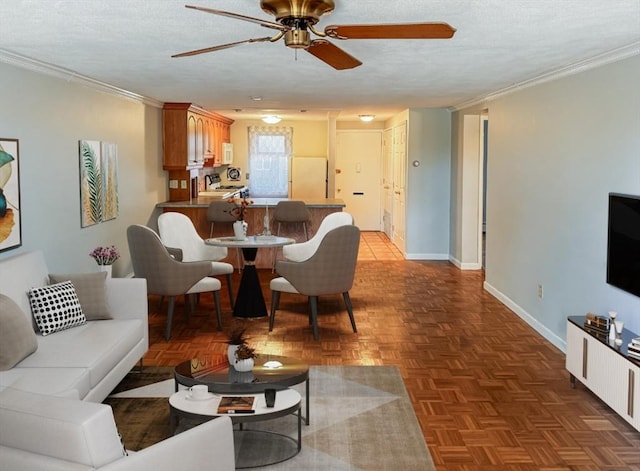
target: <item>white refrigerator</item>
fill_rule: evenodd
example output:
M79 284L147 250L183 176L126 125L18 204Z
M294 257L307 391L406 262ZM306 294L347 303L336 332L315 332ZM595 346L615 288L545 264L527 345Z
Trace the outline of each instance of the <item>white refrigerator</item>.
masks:
M323 199L327 197L327 159L324 157L292 157L289 175L289 198L297 200L319 199Z

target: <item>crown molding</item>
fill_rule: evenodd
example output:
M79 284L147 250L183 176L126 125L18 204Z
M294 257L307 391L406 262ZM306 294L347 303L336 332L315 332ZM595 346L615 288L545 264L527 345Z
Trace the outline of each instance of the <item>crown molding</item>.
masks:
M586 60L575 63L518 83L489 94L458 104L449 108L452 112L479 105L483 105L500 97L537 85L557 80L568 76L573 75L608 64L626 59L640 54L640 41L622 47L596 56Z
M68 69L32 59L4 50L0 49L0 62L2 62L39 73L63 79L67 81L81 84L97 90L155 107L162 108L163 104L161 101L134 93L77 73Z

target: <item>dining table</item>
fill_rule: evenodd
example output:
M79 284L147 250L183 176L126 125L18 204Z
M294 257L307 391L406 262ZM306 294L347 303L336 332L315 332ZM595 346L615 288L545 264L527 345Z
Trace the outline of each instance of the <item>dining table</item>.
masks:
M295 243L295 239L270 235L255 235L239 238L233 236L212 238L205 239L205 244L215 246L241 249L244 261L240 283L233 308L233 316L241 318L251 318L266 317L268 313L255 263L259 248L276 248Z

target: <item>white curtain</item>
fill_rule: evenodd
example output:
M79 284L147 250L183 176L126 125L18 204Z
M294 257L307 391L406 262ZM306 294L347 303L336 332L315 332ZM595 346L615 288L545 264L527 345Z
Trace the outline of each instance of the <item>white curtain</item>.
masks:
M269 197L287 197L288 193L289 167L289 161L292 151L292 139L293 129L289 127L265 126L250 126L248 130L249 138L249 190L252 197L264 198Z

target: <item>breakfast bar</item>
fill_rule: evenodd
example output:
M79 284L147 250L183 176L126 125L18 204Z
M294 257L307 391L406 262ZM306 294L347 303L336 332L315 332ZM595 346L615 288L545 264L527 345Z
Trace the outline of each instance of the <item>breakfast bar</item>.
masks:
M213 197L200 196L191 200L160 203L156 206L164 212L176 211L185 214L193 221L194 225L200 236L204 239L212 237L223 237L233 235L233 230L230 223L215 223L213 234L210 236L210 224L207 220L206 214L209 204L213 201L220 200ZM262 233L264 228L264 216L269 212L270 230L275 234L277 227L273 222L273 210L279 201L287 201L287 198L247 198L251 202L245 213L245 220L248 224L247 235L252 236ZM313 236L323 219L330 213L343 211L345 204L343 200L339 199L329 198L325 199L313 199L305 200L311 215L311 219L307 225L309 239ZM301 242L305 240L302 224L290 224L282 227L280 236L289 237ZM254 265L258 268L271 268L273 261L273 253L272 250L263 250L258 252ZM231 250L224 261L232 264L238 269L238 264L235 254L235 250Z

